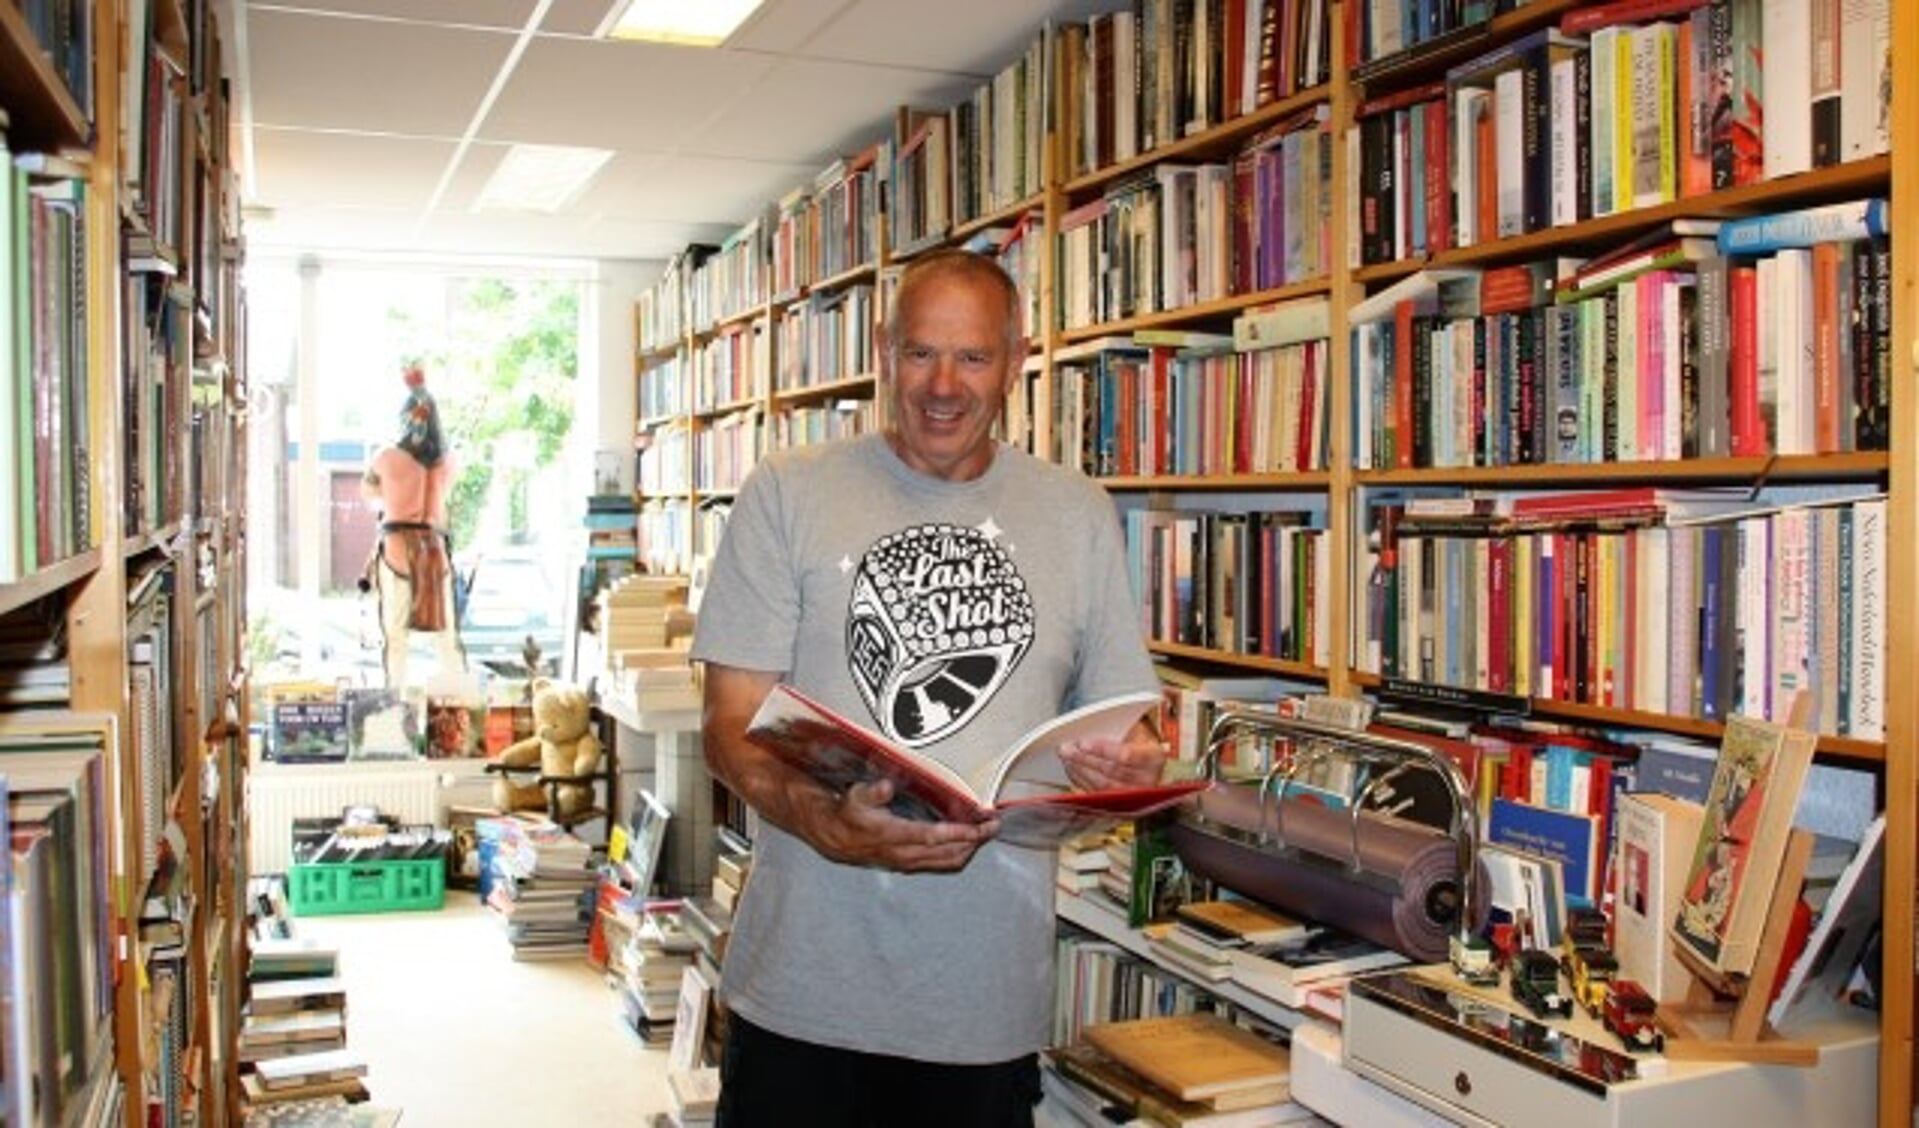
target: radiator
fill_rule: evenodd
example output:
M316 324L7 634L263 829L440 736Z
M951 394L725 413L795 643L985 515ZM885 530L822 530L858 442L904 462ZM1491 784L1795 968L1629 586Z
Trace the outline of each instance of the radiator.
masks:
M247 799L251 869L254 874L285 873L290 865L290 834L295 817L337 815L346 805L370 804L406 823L443 823L442 791L482 767L482 762L416 762L331 765L299 765L257 764L248 772Z

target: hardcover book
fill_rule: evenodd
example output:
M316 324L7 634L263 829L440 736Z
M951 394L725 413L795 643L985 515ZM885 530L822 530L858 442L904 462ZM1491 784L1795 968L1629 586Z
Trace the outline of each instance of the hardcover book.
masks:
M1085 1037L1091 1045L1179 1099L1187 1101L1216 1100L1247 1089L1271 1090L1290 1081L1290 1061L1286 1050L1214 1014L1194 1013L1099 1024L1086 1028ZM1273 1100L1286 1099L1282 1091Z
M1678 911L1692 844L1697 842L1704 809L1697 803L1659 793L1636 793L1623 796L1619 805L1615 868L1618 890L1614 911L1614 949L1623 976L1641 983L1655 1000L1672 1001L1684 998L1692 977L1674 951L1667 927Z
M1090 792L1071 791L1056 750L1063 744L1090 739L1122 737L1139 717L1158 702L1157 694L1136 694L1097 702L1060 716L1026 733L972 780L933 758L901 747L783 684L770 693L748 727L747 737L835 792L885 778L895 786L890 810L901 817L924 821L981 822L996 818L1002 822L998 838L1014 845L1046 849L1099 826L1156 813L1209 786L1204 780Z
M1712 969L1729 974L1750 974L1768 910L1783 862L1793 815L1813 752L1814 738L1805 732L1736 715L1728 722L1673 932L1674 939Z

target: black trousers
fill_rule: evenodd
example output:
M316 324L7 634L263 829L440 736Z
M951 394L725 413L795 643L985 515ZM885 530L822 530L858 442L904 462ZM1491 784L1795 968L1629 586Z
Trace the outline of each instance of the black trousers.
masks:
M1031 1054L1009 1062L980 1066L935 1064L894 1056L864 1053L795 1040L755 1026L736 1014L729 1014L721 1064L722 1091L717 1116L718 1128L932 1128L1032 1128L1034 1107L1041 1095L1037 1056Z

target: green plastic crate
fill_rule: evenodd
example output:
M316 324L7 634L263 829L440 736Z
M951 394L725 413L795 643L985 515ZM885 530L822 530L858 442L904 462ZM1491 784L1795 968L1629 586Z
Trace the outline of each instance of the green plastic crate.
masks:
M326 864L294 864L289 879L290 904L294 915L311 916L442 909L445 895L445 858Z

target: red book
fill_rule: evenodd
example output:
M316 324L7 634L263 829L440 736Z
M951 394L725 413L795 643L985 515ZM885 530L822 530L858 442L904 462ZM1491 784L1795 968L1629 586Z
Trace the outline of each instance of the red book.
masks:
M1241 92L1244 79L1245 53L1245 0L1226 0L1223 5L1225 25L1223 33L1225 46L1224 55L1224 92L1221 118L1226 121L1236 117L1252 108L1242 104Z
M1393 424L1398 440L1395 444L1397 468L1409 469L1413 467L1414 404L1413 373L1413 351L1416 346L1413 328L1415 310L1413 302L1403 300L1395 308Z
M1170 474L1170 436L1167 421L1171 414L1168 401L1170 386L1169 366L1171 353L1169 349L1156 348L1151 351L1151 371L1156 409L1153 415L1153 464L1148 473L1157 475Z
M1841 402L1838 310L1840 245L1828 242L1817 244L1811 249L1813 308L1813 360L1815 407L1815 448L1818 453L1838 453L1841 449Z
M1387 111L1412 107L1421 103L1438 102L1443 113L1447 85L1441 80L1370 99L1360 105L1355 111L1355 119Z
M1452 194L1449 179L1449 141L1452 133L1448 125L1445 100L1441 97L1426 102L1414 111L1426 113L1425 129L1427 189L1427 239L1429 252L1449 249L1452 245L1452 225L1451 218Z
M1729 270L1730 316L1729 360L1731 453L1736 457L1763 457L1771 446L1761 415L1758 366L1757 273L1754 267L1740 266Z
M1583 34L1612 25L1630 22L1649 22L1676 15L1686 14L1705 3L1705 0L1617 0L1617 2L1576 9L1560 19L1560 30L1567 34Z
M1513 620L1511 600L1512 541L1506 538L1492 540L1488 547L1489 593L1490 605L1488 610L1489 670L1489 691L1496 693L1510 693L1512 689L1512 634Z

